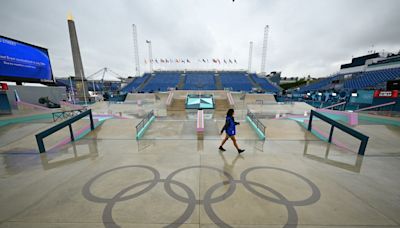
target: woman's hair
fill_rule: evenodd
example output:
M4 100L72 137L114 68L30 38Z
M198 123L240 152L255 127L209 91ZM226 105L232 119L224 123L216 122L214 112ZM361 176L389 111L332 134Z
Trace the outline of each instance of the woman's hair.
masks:
M228 110L226 115L230 117L232 117L234 112L234 109L230 109Z

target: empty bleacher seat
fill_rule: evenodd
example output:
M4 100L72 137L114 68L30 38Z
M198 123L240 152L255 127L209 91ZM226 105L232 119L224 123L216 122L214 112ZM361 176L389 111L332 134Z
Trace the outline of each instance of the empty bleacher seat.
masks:
M142 77L138 77L134 79L124 87L120 90L123 92L132 92L144 82L147 78L151 76L149 73L145 73Z
M224 88L230 88L235 91L251 91L253 86L250 80L246 74L245 72L221 72L220 74L221 82Z
M186 76L185 83L183 89L186 90L216 90L215 80L214 76L214 72L186 72Z
M280 89L276 86L271 83L265 78L261 78L259 77L255 74L251 74L248 76L252 77L252 78L255 82L261 86L261 88L269 92L274 92L276 93L280 91Z
M390 68L392 69L387 69L372 71L368 71L361 74L348 80L344 82L344 88L349 89L361 89L369 87L373 87L381 83L385 82L389 80L393 80L400 77L400 68Z
M175 88L179 82L179 77L180 73L178 72L155 72L153 77L142 90L145 92L160 91L167 91L169 87L170 88Z

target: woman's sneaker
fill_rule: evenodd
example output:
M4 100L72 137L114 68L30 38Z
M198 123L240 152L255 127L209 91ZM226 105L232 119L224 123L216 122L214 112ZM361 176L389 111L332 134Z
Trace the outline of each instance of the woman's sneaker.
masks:
M220 145L219 150L223 151L227 151L221 146Z
M238 152L239 154L245 151L244 149L238 149Z

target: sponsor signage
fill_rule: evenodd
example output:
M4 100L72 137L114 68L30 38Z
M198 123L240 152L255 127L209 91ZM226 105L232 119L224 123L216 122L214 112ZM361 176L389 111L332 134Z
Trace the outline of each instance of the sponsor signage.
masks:
M376 90L374 93L374 98L397 98L398 96L398 90L394 90L386 91Z

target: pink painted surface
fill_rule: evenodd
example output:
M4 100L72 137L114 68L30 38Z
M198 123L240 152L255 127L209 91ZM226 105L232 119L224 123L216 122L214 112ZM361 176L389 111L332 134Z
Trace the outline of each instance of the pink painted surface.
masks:
M391 102L383 104L372 106L367 107L356 110L355 111L355 112L368 110L380 107L383 107L396 104L396 102L394 101L392 102Z
M338 146L347 150L354 152L353 150L348 147L348 146L343 143L339 141L334 137L332 137L332 143L333 143ZM312 131L313 130L319 134L327 139L329 139L329 135L330 134L326 133L320 129L315 127L312 127ZM307 120L303 122L306 124L307 127L309 121Z
M230 105L234 105L234 101L232 96L230 92L228 92L227 95L228 100L229 104Z
M204 132L204 119L203 110L198 110L197 117L197 124L196 131L199 132Z
M76 131L73 132L75 138L77 138L84 132L89 129L90 129L90 124L89 124L87 125L86 125L80 129ZM65 145L70 142L71 142L71 138L69 137L67 137L65 138L50 149L51 150L61 146ZM96 119L94 119L94 124L95 124L99 121Z
M167 97L166 104L167 106L171 105L173 96L173 92L169 92L168 99Z
M317 109L318 112L322 112L329 113L337 115L346 116L346 117L348 120L348 124L352 126L358 125L358 113L352 112L341 111L325 109Z
M118 119L129 119L129 118L114 114L93 114L93 117L112 117Z

